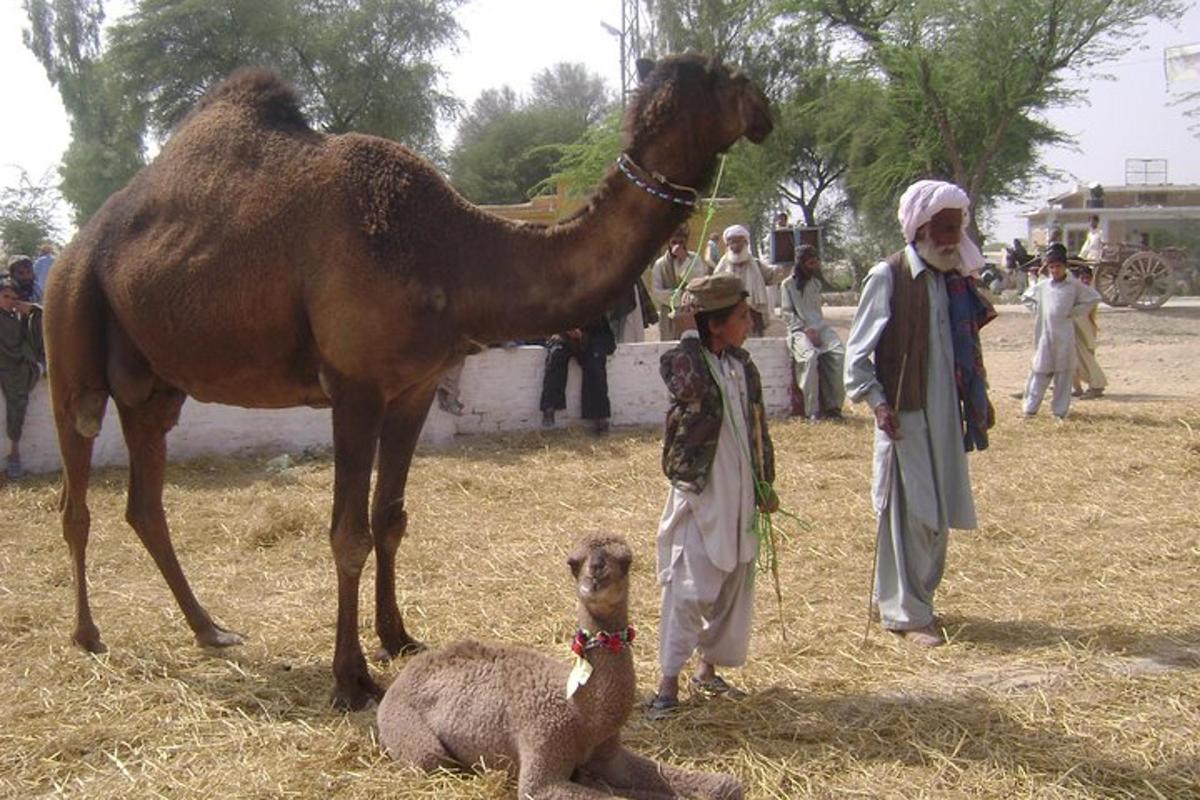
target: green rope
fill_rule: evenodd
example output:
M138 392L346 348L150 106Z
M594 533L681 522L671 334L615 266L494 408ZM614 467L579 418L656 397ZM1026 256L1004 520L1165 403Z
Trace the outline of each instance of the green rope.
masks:
M701 248L705 247L708 229L716 210L716 203L726 161L726 157L723 153L720 158L720 162L711 197L706 202L707 208L697 249L690 260L670 299L669 305L672 315L677 309L679 299L698 258L700 258Z

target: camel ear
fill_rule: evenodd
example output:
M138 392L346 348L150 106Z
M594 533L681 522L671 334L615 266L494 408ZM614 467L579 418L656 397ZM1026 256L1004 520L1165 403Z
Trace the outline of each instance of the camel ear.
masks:
M574 577L578 578L583 559L574 554L567 558L567 563Z
M632 561L632 553L622 553L616 560L621 570L623 575L628 575Z
M644 82L653 70L655 63L653 60L644 58L639 58L636 63L636 68L639 80L639 82Z

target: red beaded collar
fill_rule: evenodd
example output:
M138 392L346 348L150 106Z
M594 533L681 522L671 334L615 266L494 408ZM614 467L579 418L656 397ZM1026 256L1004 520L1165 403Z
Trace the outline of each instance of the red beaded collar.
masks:
M604 648L614 653L618 653L632 644L636 634L635 629L631 624L623 631L612 633L613 632L602 631L592 634L585 629L578 628L571 644L571 650L577 656L582 657L586 651L600 647Z

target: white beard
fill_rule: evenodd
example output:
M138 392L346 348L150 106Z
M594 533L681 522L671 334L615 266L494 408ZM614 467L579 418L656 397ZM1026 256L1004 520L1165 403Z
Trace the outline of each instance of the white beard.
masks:
M739 254L731 250L727 251L726 256L732 264L743 264L749 261L751 257L750 247L744 247Z
M915 243L915 247L922 260L932 268L940 272L945 273L956 270L962 265L961 256L957 245L951 247L943 248L935 247L929 239L925 238Z

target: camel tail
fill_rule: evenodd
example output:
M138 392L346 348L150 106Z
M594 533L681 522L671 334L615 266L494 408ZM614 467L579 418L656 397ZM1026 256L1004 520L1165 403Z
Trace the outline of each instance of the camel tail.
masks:
M248 107L257 111L260 124L268 128L310 131L309 124L301 109L301 99L294 87L270 70L257 67L244 67L233 72L226 80L209 90L187 117L186 121L203 114L211 108L224 104Z

